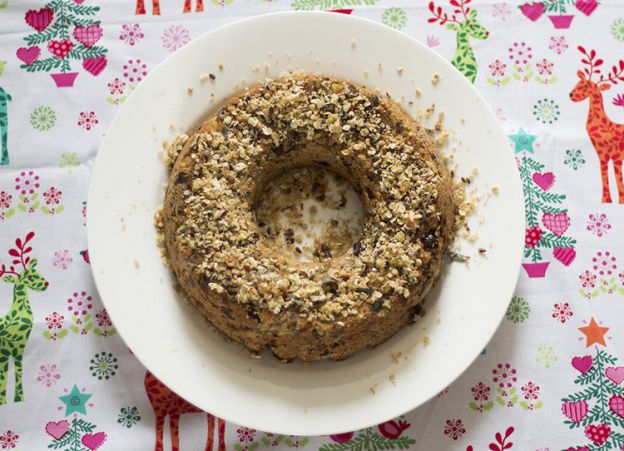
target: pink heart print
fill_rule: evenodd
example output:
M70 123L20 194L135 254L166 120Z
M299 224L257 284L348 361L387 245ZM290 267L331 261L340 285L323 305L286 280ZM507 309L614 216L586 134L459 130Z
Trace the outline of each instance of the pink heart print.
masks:
M25 19L26 23L36 30L37 32L41 32L46 29L52 20L54 13L51 8L43 8L39 10L31 10L27 11L25 15Z
M611 380L614 384L619 385L624 381L624 367L608 367L605 372L607 378Z
M592 14L596 9L598 6L598 1L596 0L577 0L575 5L578 10L588 16Z
M28 47L29 48L22 47L17 49L16 56L27 65L30 65L36 61L40 57L41 50L38 46Z
M613 395L609 400L609 406L611 410L619 416L623 418L624 418L624 397L617 395Z
M562 413L568 418L575 423L578 423L584 418L588 411L588 405L586 401L577 401L575 402L567 402L562 404Z
M81 439L82 444L90 450L93 451L97 450L107 439L106 433L102 432L98 432L94 434L85 434Z
M95 76L99 75L104 69L107 65L107 61L104 56L100 56L95 58L85 58L83 61L83 65L84 69L90 73Z
M576 256L576 251L574 247L554 247L553 251L553 255L555 258L566 266L569 266L574 260Z
M557 236L561 237L570 226L570 221L569 216L565 213L559 213L555 215L551 213L546 213L542 218L542 222L545 227Z
M86 26L76 26L73 32L73 35L76 40L81 43L86 47L91 47L97 43L103 34L102 28L97 24Z
M61 439L69 430L69 422L65 420L60 421L56 422L51 421L46 424L45 431L52 437L56 440Z
M541 173L537 172L532 175L532 179L542 190L547 191L553 186L555 179L555 175L551 172Z
M532 21L536 21L544 12L545 8L542 2L536 3L527 3L523 4L520 8L522 13L528 18Z
M571 362L573 367L583 374L585 374L589 371L593 364L593 360L591 356L587 355L582 357L574 357Z

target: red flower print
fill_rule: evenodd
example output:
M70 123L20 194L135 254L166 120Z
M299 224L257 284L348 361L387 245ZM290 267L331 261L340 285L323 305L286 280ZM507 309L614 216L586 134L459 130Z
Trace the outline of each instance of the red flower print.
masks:
M611 255L609 251L602 252L600 251L592 258L593 266L593 270L598 272L599 276L611 275L617 268L616 257Z
M87 131L89 131L96 126L96 125L100 123L94 111L88 112L81 112L77 121L77 125L81 127Z
M450 436L448 437L454 440L457 440L462 437L462 436L466 431L461 419L447 419L445 425L444 434Z
M51 186L48 190L43 193L44 200L47 205L54 204L59 204L61 200L62 196L62 192Z
M6 209L10 208L12 199L12 195L4 191L0 191L0 209Z
M245 427L241 427L237 429L237 433L239 437L239 441L242 442L253 442L254 440L254 436L256 432L256 430Z
M112 326L112 322L106 310L104 309L99 311L95 313L95 315L97 323L99 327L106 328Z
M490 387L486 385L481 382L478 383L471 388L473 395L474 400L477 401L481 400L486 401L489 399Z
M19 439L19 435L15 434L11 430L7 430L4 434L0 435L0 444L2 449L13 449L17 446Z
M127 45L133 46L145 37L140 26L138 23L128 24L123 24L119 37L120 40L124 41Z
M107 84L109 89L110 94L113 95L117 94L121 95L125 92L124 91L126 84L124 81L116 77L116 78Z
M500 76L500 77L504 76L506 72L507 66L506 64L501 62L500 60L496 59L490 64L489 65L490 72L493 77Z
M15 188L19 193L21 195L25 196L34 194L35 190L40 187L39 176L32 171L22 171L19 176L15 178Z
M596 275L586 270L585 272L580 275L579 276L579 280L580 279L582 283L582 287L585 288L590 287L588 288L593 288L595 287Z
M68 305L67 310L75 316L86 316L93 307L92 300L94 299L84 291L80 292L81 293L75 292L73 293L72 297L67 300Z
M516 373L516 369L512 368L509 363L502 364L500 363L492 370L493 378L492 377L493 382L498 384L501 389L511 388L517 380Z
M526 400L534 400L538 398L539 394L540 387L535 385L533 382L529 381L528 383L521 387L523 394L523 395Z
M543 59L537 63L536 62L536 66L540 75L552 75L552 71L554 64L548 60L547 59Z
M127 63L123 65L123 75L128 81L130 85L135 86L147 75L147 65L139 59L134 60L130 59Z
M566 322L573 314L571 309L569 303L565 302L566 303L555 303L553 306L553 310L552 317L557 320L562 324Z
M509 57L512 62L517 66L526 65L532 57L532 48L524 42L515 42L509 49ZM520 67L519 71L523 70Z
M57 312L52 312L51 314L45 317L45 321L47 322L47 328L51 330L59 329L59 330L63 328L63 326L64 316Z

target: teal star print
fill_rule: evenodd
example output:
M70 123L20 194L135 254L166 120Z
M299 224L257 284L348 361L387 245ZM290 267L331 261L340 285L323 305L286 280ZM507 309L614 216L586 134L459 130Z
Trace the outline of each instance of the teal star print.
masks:
M515 153L518 153L524 150L531 153L534 153L533 144L537 137L537 135L530 135L525 132L521 127L516 135L509 135L509 138L514 142L515 146Z
M74 385L70 393L67 395L58 398L66 405L66 409L65 416L67 416L74 412L82 413L86 415L86 401L93 395L89 394L81 393L76 385Z

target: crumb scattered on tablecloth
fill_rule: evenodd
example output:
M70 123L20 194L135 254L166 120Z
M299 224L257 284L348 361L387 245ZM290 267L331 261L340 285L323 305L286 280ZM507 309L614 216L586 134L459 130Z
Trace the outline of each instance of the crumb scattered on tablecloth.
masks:
M140 268L140 264L139 260L135 259L133 261L133 267L134 265L135 269L139 269Z

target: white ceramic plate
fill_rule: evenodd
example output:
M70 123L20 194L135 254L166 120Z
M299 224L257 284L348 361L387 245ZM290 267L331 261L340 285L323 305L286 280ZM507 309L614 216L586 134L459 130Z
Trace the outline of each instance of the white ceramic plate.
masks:
M451 65L429 49L407 36L376 23L333 13L279 13L243 20L205 34L166 59L136 89L118 113L106 135L96 161L89 197L88 233L91 262L100 295L122 337L143 364L174 391L201 408L229 421L267 431L306 435L344 432L383 422L419 406L448 385L468 367L496 331L514 289L520 264L524 225L521 188L509 143L482 97ZM194 311L177 298L155 244L153 214L162 201L166 172L157 152L164 139L173 139L170 123L186 131L233 93L243 76L249 85L267 75L273 77L290 68L320 72L361 83L391 94L396 100L404 95L406 110L426 107L433 103L446 114L445 125L456 131L460 172L468 174L473 167L480 169L475 184L485 191L496 184L501 191L477 212L486 222L473 226L481 237L477 245L488 249L486 258L477 256L476 247L464 247L464 252L473 256L470 265L452 264L428 302L426 316L378 348L360 353L346 361L311 364L282 364L271 358L256 359L211 331ZM216 73L216 80L200 82L200 74ZM394 364L390 354L402 352L399 362ZM441 76L436 87L431 82L434 72ZM415 97L416 87L423 91L420 100ZM215 96L214 104L207 102L212 92ZM192 96L186 91L189 85L194 88ZM416 103L407 108L408 98ZM393 373L396 385L388 380Z

